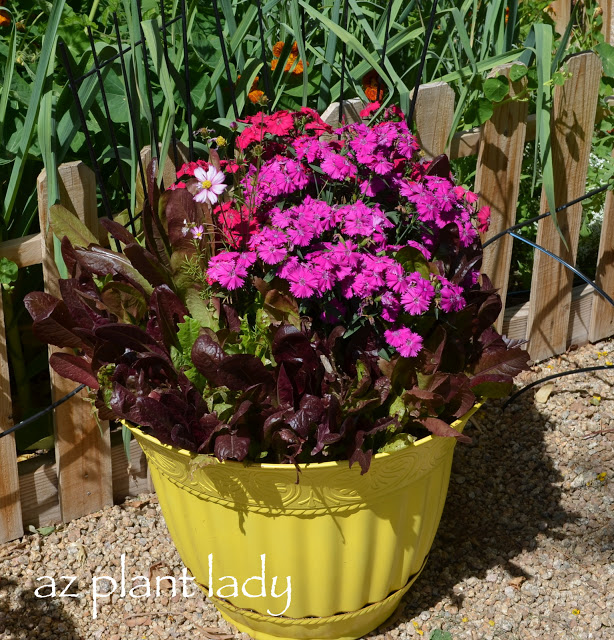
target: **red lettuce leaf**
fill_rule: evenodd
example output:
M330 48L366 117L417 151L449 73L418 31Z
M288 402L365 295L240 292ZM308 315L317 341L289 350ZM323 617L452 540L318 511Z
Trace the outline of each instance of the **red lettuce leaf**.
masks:
M90 363L83 358L72 354L62 353L55 353L50 356L49 362L50 366L61 376L78 383L83 384L93 389L99 389L99 384L97 378L93 372Z

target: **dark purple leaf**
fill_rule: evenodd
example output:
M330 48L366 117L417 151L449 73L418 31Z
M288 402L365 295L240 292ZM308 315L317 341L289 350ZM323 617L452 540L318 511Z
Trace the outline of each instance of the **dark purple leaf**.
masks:
M90 299L91 305L86 303L84 295L80 295L79 289L79 281L76 279L59 280L59 285L61 294L72 320L80 327L92 329L99 323L99 319L103 317L101 313L93 308L97 301Z
M139 352L150 351L152 346L157 343L149 334L139 327L120 323L111 323L97 328L94 333L98 339L113 343L119 348L124 349L128 349Z
M254 356L247 354L238 354L225 357L219 364L215 377L215 383L236 391L244 390L257 385L262 385L267 388L272 388L274 384L274 379L272 375L266 368L260 359Z
M299 410L287 420L287 424L303 438L307 438L310 430L310 426L319 422L325 412L325 408L321 399L312 395L305 395L301 400Z
M150 293L153 288L149 284L131 264L127 258L110 250L99 247L91 247L87 249L77 248L73 249L80 265L89 272L102 277L109 275L118 275L144 293Z
M459 441L465 443L471 443L471 438L459 432L441 419L432 417L417 419L419 423L426 427L429 431L435 435L443 437L455 437Z
M178 324L184 322L184 316L189 315L189 312L175 293L166 285L162 285L155 288L150 299L150 308L154 310L158 326L161 332L165 344L169 349L172 344L179 348L179 343L177 335L178 328Z
M527 351L524 351L517 347L511 350L499 351L490 350L484 353L475 367L473 372L477 377L477 374L487 374L491 376L500 376L502 382L508 382L513 377L522 371L527 369L527 363L530 357Z
M66 235L61 239L61 252L68 272L72 277L76 277L76 268L78 264L76 255L72 244Z
M292 384L282 363L278 370L277 385L277 401L278 405L285 405L294 406L294 393Z
M372 457L372 450L364 451L357 446L352 453L349 458L349 464L350 468L356 463L358 463L361 469L361 475L363 475L369 470L370 464Z
M446 179L450 179L451 168L448 156L444 154L440 154L431 161L425 175L432 176L436 176L441 177Z
M97 378L92 371L90 363L83 358L72 354L62 353L53 353L48 361L50 365L57 373L63 377L78 383L84 384L93 389L99 389L99 384Z
M134 236L121 224L107 217L99 218L100 223L109 234L120 242L125 245L129 245L137 242Z
M40 340L45 343L61 347L81 348L82 340L74 334L72 330L75 325L64 302L44 292L31 292L25 296L24 303L33 320L33 333Z
M218 343L214 341L212 337L205 333L197 338L193 346L191 353L191 359L198 371L211 382L216 383L216 378L219 367L227 356Z
M214 451L217 458L221 461L230 459L238 461L244 460L248 453L250 441L249 437L240 436L234 433L219 435L215 438Z
M140 244L136 243L125 246L123 252L130 261L132 265L152 286L156 287L163 285L172 287L173 283L171 275L167 269L161 264L155 256L140 245Z
M245 416L253 405L252 401L243 401L234 412L232 417L229 422L229 426L233 426L237 424L243 416Z
M239 333L241 329L240 319L234 307L224 304L223 303L222 307L225 316L228 329L233 332Z
M272 351L276 362L281 363L290 363L299 364L311 368L315 367L319 364L319 360L308 338L294 326L287 324L281 326L277 331L274 338L272 346Z

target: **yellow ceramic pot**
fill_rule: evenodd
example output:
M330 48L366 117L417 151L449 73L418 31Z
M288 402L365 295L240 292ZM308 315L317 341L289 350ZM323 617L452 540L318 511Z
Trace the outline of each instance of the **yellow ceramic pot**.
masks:
M229 622L258 640L276 640L290 638L350 640L365 635L389 617L424 566L440 520L448 488L455 439L429 436L397 452L374 455L369 471L361 476L358 464L350 468L347 461L301 464L299 472L293 465L218 462L191 470L189 465L195 454L162 444L156 438L130 427L145 452L169 532L186 567ZM477 405L453 426L461 432Z

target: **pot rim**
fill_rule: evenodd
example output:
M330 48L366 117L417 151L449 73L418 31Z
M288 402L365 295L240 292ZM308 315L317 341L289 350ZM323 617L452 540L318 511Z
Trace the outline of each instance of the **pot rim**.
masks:
M211 465L224 465L230 468L244 468L270 470L281 470L296 469L305 470L309 468L334 468L342 465L347 466L349 459L343 459L331 461L300 463L296 465L285 463L261 463L249 461L219 460L212 454L198 454L192 451L163 443L156 437L144 432L141 427L130 423L122 418L119 423L125 426L134 434L138 433L138 437L148 441L154 445L174 452L183 457L194 458L199 455L211 455L212 460ZM443 436L428 435L396 451L376 453L372 456L371 463L377 460L382 460L416 447L423 446L437 439L443 439ZM484 405L484 401L480 400L475 403L471 409L460 418L449 425L454 428L458 426L464 427L469 418L479 410Z

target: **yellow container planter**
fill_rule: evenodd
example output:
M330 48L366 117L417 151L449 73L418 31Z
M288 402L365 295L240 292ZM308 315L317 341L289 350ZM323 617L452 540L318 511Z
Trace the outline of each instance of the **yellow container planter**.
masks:
M134 427L130 427L145 453L169 532L186 567L229 622L258 640L296 638L348 640L361 637L386 620L422 570L438 527L448 488L455 439L429 436L399 451L374 455L369 471L361 476L358 464L350 469L347 461L300 465L300 473L293 465L251 464L215 460L207 466L189 469L193 453L166 445ZM461 432L470 416L480 407L476 406L453 426Z

